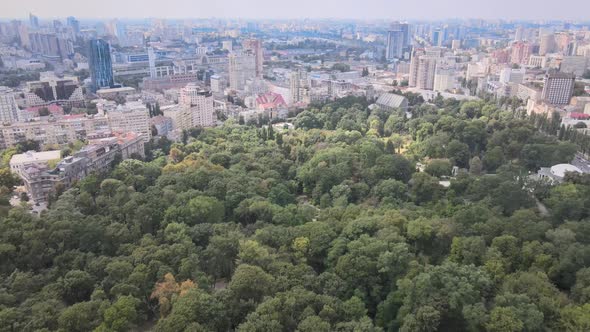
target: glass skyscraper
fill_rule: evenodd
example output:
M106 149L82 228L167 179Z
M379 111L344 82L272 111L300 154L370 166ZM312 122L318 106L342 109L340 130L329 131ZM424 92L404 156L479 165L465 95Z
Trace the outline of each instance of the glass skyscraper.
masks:
M93 92L101 88L108 87L106 88L115 87L112 67L112 63L109 44L105 41L101 39L94 39L89 41L89 66Z

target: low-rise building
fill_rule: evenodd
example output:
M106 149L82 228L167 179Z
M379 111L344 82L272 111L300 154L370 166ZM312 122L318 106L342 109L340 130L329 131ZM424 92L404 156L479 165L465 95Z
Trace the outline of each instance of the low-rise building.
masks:
M53 161L59 161L61 158L61 150L52 150L50 151L45 151L41 152L29 151L21 154L17 154L13 155L9 163L11 171L17 175L22 176L23 170L28 167L34 164L43 164L47 165Z
M18 173L23 181L26 192L33 203L43 203L48 201L53 194L67 189L91 173L103 173L108 171L118 156L124 160L135 156L144 157L144 141L141 134L131 133L125 133L106 138L93 140L78 152L61 160L54 168L46 162L37 162L29 163L19 169Z
M396 109L400 109L406 111L408 108L408 99L403 96L391 93L382 94L377 100L375 104L383 110L392 111Z

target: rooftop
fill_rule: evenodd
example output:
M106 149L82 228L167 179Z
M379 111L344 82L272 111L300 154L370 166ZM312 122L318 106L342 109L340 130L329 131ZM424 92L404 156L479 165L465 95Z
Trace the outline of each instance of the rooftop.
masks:
M390 107L401 107L405 102L407 105L407 99L403 96L391 93L386 93L381 95L378 99L376 103L379 105L384 105Z
M25 153L21 154L17 154L13 155L10 161L10 164L34 163L37 162L46 162L52 160L61 159L61 150L52 150L50 151L45 151L41 152L29 151Z

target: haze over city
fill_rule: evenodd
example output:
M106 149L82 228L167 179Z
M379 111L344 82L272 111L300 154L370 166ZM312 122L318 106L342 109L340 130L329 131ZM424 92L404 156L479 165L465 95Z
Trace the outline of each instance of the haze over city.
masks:
M0 0L0 257L0 331L113 332L446 332L590 331L590 0L421 0L417 1L257 0L91 0Z
M251 1L231 0L204 1L200 0L171 0L164 2L157 0L134 1L123 0L86 1L82 3L70 0L28 0L26 9L17 1L6 1L1 5L0 17L26 17L29 11L41 17L52 18L63 16L65 8L68 14L82 18L146 18L150 17L163 18L206 18L210 17L233 18L268 19L340 18L365 20L370 19L397 19L430 20L457 18L507 19L574 20L587 20L590 9L590 2L583 0L544 1L530 0L506 0L488 1L450 0L446 1L434 0L412 1L390 0L343 1L333 0L322 1L306 0L295 1L277 0L255 0Z

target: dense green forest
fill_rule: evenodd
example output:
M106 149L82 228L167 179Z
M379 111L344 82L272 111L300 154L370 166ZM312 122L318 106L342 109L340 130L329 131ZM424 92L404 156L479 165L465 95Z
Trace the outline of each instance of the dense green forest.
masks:
M411 119L402 112L371 111L365 98L345 98L301 112L295 119L295 129L237 124L229 120L222 127L192 131L184 144L150 143L148 161L124 160L110 174L88 177L61 195L41 217L30 214L26 208L13 208L0 218L0 331L266 331L590 331L590 176L567 176L566 183L551 187L547 183L530 181L528 175L539 167L571 161L576 151L588 148L587 139L559 126L557 117L527 117L514 99L460 102L438 98L431 105L410 94ZM454 165L460 169L456 176L450 176Z

